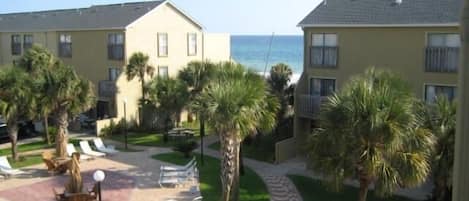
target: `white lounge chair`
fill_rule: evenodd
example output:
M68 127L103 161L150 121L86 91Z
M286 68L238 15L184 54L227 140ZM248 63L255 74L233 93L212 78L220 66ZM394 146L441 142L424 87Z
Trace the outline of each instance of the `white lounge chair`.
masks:
M80 141L80 147L83 152L84 153L88 155L99 157L107 156L106 155L106 154L101 152L93 151L90 146L88 142L89 141Z
M192 165L196 163L196 161L195 157L185 165L184 166L172 165L165 166L161 166L160 170L163 171L185 171L191 167Z
M66 147L67 155L70 157L72 157L72 154L76 152L78 152L75 148L73 144L69 143L68 143ZM94 158L90 156L85 154L80 154L80 160L90 160Z
M0 156L0 174L4 176L5 177L9 177L17 175L25 174L25 172L17 169L13 169L9 163L6 156Z
M192 165L190 167L183 171L162 171L162 175L165 177L181 177L186 178L184 177L195 178L196 176L197 171L196 164L197 163L192 163Z
M96 148L98 151L110 154L114 154L120 152L118 151L113 147L111 146L105 146L101 138L96 138L94 139L93 140L94 144Z
M184 184L188 181L189 181L190 177L172 177L164 176L164 173L162 172L160 172L160 177L158 183L161 186L159 187L164 187L164 185L171 185L175 187L177 187Z

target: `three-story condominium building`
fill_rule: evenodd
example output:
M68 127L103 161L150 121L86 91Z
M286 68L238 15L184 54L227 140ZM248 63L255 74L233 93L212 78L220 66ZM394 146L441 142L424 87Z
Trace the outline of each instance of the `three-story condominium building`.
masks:
M73 66L79 74L92 81L96 87L98 101L94 113L98 119L111 118L121 119L124 115L123 103L126 102L127 116L128 120L138 120L138 101L141 97L140 85L137 79L129 81L123 72L131 55L136 52L142 52L150 56L150 64L155 67L157 76L175 76L181 68L191 61L198 60L224 61L230 59L230 40L228 34L211 34L205 33L202 25L169 1L148 1L142 2L92 6L87 8L4 14L0 14L0 66L10 65L35 43L48 49L67 64ZM97 122L97 131L109 123L109 119Z
M304 68L295 93L295 110L294 137L278 144L277 149L277 159L282 160L297 154L298 149L316 125L322 101L328 96L342 87L353 76L364 72L367 68L374 67L393 71L409 82L416 96L432 103L437 95L445 95L452 99L456 96L457 72L459 61L460 40L459 31L459 19L462 0L329 0L325 0L303 19L298 26L304 30Z

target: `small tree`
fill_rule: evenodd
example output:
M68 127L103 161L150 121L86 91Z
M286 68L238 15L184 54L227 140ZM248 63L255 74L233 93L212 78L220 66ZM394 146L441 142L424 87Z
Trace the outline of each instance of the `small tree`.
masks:
M434 104L427 105L427 124L429 129L433 132L437 139L437 141L432 163L432 170L434 187L433 192L433 200L438 201L442 201L451 200L452 181L454 158L455 132L456 132L456 103L449 101L446 96L439 96Z
M32 91L33 87L29 77L26 72L18 68L12 67L0 70L0 114L6 119L8 134L11 142L12 160L18 160L17 142L18 134L18 120L28 120L33 113L34 107L34 99Z
M288 91L289 90L289 85L290 79L292 75L292 71L290 67L284 63L280 63L273 66L270 71L270 75L267 81L271 88L273 94L279 99L280 103L280 109L277 115L277 123L275 131L277 134L278 130L277 128L281 126L282 122L284 122L288 108L289 102L289 95Z
M145 79L146 75L153 76L155 69L153 66L149 65L149 56L141 52L137 52L133 54L132 55L129 60L129 63L126 68L126 72L127 78L129 81L137 77L141 83L141 88L142 98L144 101L146 97L145 84Z
M207 107L207 122L214 128L215 132L219 134L221 147L220 151L222 155L221 167L222 201L235 201L239 200L239 150L241 141L248 135L256 132L257 128L264 130L271 130L275 123L275 118L278 108L278 100L269 93L267 84L262 77L251 71L247 70L241 65L228 62L221 64L218 68L218 72L215 78L201 94L199 97L199 102L204 102Z
M204 144L205 128L206 110L207 106L204 106L204 102L198 102L198 98L210 81L214 76L216 70L216 66L214 63L207 61L196 61L194 62L190 62L184 69L179 72L178 79L179 79L186 83L190 90L190 109L196 113L199 121L200 138L201 160L201 164L204 165ZM195 105L197 107L191 107Z
M50 52L43 48L35 45L27 51L25 53L22 57L15 62L18 67L22 68L31 76L35 78L35 85L33 94L35 95L35 100L37 107L36 106L35 118L43 118L45 138L48 144L51 145L51 139L49 133L49 129L48 120L49 116L52 111L52 107L53 101L50 96L48 96L47 92L45 76L47 72L51 70L58 61L56 59Z
M147 87L148 91L149 102L156 106L157 110L162 112L164 115L163 119L169 118L171 121L176 123L176 125L179 125L180 119L180 114L187 103L189 99L189 93L187 87L185 83L177 79L160 77L157 77L149 83Z
M73 68L64 65L60 63L57 63L54 68L46 73L44 86L46 94L53 100L52 105L58 128L55 142L56 144L56 153L58 157L66 157L66 146L68 142L68 123L69 117L85 111L91 108L95 103L95 96L93 90L93 86L91 82L82 78L75 72Z
M333 95L324 106L320 114L320 129L316 129L310 137L307 151L314 170L324 175L325 179L336 189L340 189L345 179L358 178L360 185L358 201L366 201L368 189L373 184L377 194L383 196L388 195L393 192L399 187L415 187L424 182L430 172L430 157L434 144L434 138L431 132L424 128L424 119L416 110L416 100L403 81L391 73L377 71L371 68L364 75L356 77L337 94Z

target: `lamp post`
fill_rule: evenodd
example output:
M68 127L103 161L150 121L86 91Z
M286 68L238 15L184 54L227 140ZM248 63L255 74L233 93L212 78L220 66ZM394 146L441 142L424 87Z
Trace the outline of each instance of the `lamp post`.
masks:
M93 178L97 183L98 199L98 201L102 201L101 188L101 183L105 178L105 173L103 171L99 170L98 170L93 174Z
M125 144L125 148L127 151L128 147L128 143L127 128L127 119L126 110L127 98L124 98L123 102L124 108L124 130Z

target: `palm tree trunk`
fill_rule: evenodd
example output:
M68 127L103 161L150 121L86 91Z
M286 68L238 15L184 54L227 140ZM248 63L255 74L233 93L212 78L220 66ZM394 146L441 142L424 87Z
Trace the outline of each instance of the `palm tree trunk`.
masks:
M66 157L67 155L66 148L68 141L68 128L67 130L68 124L68 114L66 110L62 108L63 109L59 109L57 118L57 122L58 128L56 138L56 153L58 157Z
M222 158L221 165L221 179L223 191L222 197L222 201L239 201L239 152L240 140L237 136L238 131L228 131L226 132L221 132L222 134L220 137Z
M44 115L44 119L43 119L45 134L46 141L48 145L51 145L51 141L49 133L48 119L48 115Z
M358 201L366 201L367 199L367 195L370 182L370 179L365 176L360 176L360 177L359 181L360 179L359 196Z
M7 126L8 133L11 143L11 148L12 158L15 162L16 161L19 159L17 149L17 144L18 128L16 120L9 120Z
M469 137L468 133L469 127L467 123L469 120L469 113L467 112L469 109L469 55L469 0L465 0L464 3L463 12L460 25L462 40L461 62L458 73L459 75L459 81L458 86L459 90L457 122L456 131L456 139L454 172L453 176L454 180L453 195L452 200L454 201L469 200L469 192L467 189L467 185L469 182L469 174L467 170L469 167L469 162L467 154L469 153L469 149L467 145L469 142Z
M200 152L201 164L203 167L204 163L204 144L205 128L205 124L204 119L200 118L200 115L199 117L199 124L200 126L199 131L201 139L200 140L200 144L201 154Z

